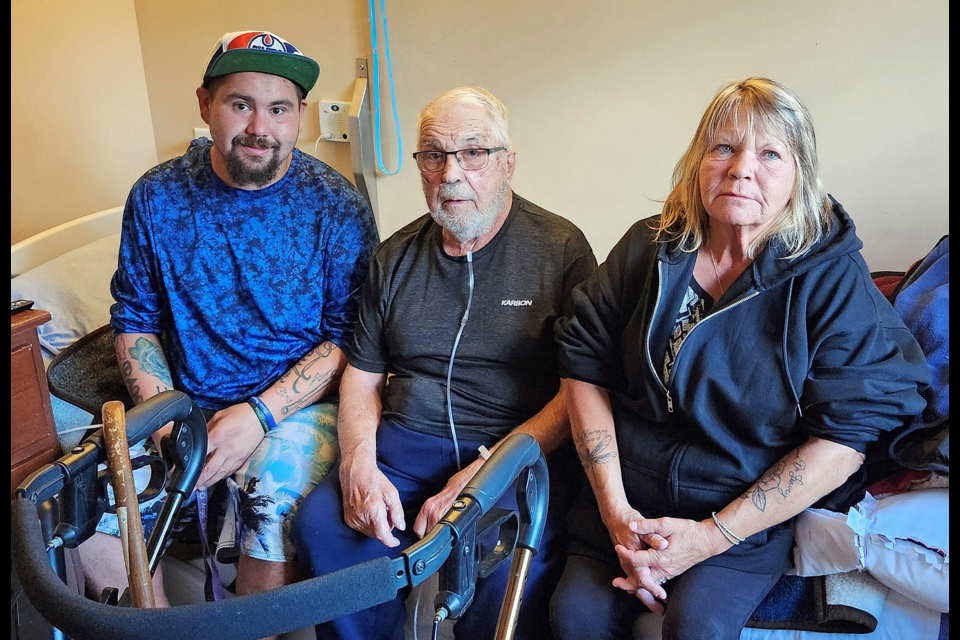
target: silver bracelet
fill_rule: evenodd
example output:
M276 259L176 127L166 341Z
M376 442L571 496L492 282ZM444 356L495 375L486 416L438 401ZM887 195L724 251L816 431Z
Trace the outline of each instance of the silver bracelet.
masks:
M717 518L717 512L713 512L712 515L713 520L718 528L724 536L731 544L736 545L744 541L744 539L736 535Z

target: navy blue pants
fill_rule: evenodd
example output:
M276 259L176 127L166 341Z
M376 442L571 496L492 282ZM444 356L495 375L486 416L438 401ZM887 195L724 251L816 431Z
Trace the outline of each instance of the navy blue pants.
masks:
M666 585L668 595L662 630L662 640L736 640L752 613L776 583L781 574L755 574L715 565L696 565ZM613 579L623 575L622 569L586 556L571 555L552 602L552 623L556 640L632 640L634 626L640 614L649 611L639 598L611 586Z
M631 640L638 615L650 610L636 597L612 586L613 579L624 575L606 528L601 521L596 503L590 494L576 501L570 514L571 542L565 569L551 601L551 623L556 640ZM755 609L774 586L788 564L787 555L791 547L778 541L767 546L772 559L765 562L710 563L696 565L666 584L667 598L662 630L662 640L737 640L742 629ZM792 529L786 529L789 538L792 546Z
M378 466L398 490L404 509L407 531L393 531L401 542L399 547L391 548L344 525L339 469L335 468L305 498L294 519L292 537L297 548L299 561L307 577L318 576L382 556L396 558L417 539L411 528L423 503L441 490L457 469L452 439L425 435L384 420L377 432ZM563 567L564 540L561 535L564 515L576 491L571 478L578 478L579 464L572 449L550 459L551 497L547 525L539 553L532 559L515 638L527 640L549 637L549 600ZM410 590L402 590L393 601L316 626L317 640L330 638L363 640L378 639L402 640L405 615L404 601ZM490 640L494 636L510 565L507 561L485 580L479 580L473 603L455 625L454 632L458 639ZM459 440L460 456L464 466L476 459L479 445L491 446L494 441L478 442ZM497 505L509 509L516 509L516 490L511 486Z

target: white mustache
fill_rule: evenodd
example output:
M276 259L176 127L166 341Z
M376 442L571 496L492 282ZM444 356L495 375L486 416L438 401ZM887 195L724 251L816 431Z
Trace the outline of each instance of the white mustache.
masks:
M462 186L456 185L445 185L440 186L438 193L438 198L441 200L473 200L473 194L471 190L463 188Z

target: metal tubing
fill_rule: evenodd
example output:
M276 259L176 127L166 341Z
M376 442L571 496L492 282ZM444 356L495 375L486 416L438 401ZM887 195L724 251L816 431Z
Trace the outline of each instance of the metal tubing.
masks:
M507 585L495 635L495 640L512 640L514 636L524 589L527 580L529 569L533 554L530 549L521 547L516 550L510 569L510 574Z
M370 204L378 230L380 229L380 223L376 179L376 163L368 85L367 58L357 58L356 63L357 77L348 116L352 169L357 188Z
M167 496L147 544L148 564L151 574L156 571L161 555L164 550L166 541L171 533L177 515L184 500L183 495L175 491L167 492Z

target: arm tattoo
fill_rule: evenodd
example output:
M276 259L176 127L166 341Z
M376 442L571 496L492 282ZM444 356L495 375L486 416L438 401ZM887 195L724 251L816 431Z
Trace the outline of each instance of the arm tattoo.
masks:
M289 404L284 405L281 411L281 415L291 415L297 412L303 408L317 402L312 391L321 391L329 385L340 378L339 372L335 369L324 373L315 379L312 387L304 391L305 395ZM290 397L286 394L281 394L288 398Z
M140 404L144 399L141 389L132 373L133 369L132 361L125 359L122 364L122 373L125 384L135 404Z
M317 370L333 352L334 345L328 342L324 342L295 364L293 368L278 380L278 393L288 401L281 410L282 415L290 415L313 403L315 392L321 392L340 377L340 373L336 367L326 370ZM290 389L286 388L289 383Z
M163 353L159 346L155 343L145 338L140 337L136 341L135 346L128 350L130 357L138 362L141 370L145 373L156 376L163 383L172 387L172 378Z
M792 463L792 468L787 471L787 462L780 460L765 473L749 491L740 498L745 499L751 499L755 507L762 512L766 509L767 502L767 493L774 491L786 500L796 484L803 485L803 478L800 472L805 471L806 463L800 459L798 451L796 458ZM784 471L788 472L784 478Z
M144 396L136 379L132 374L133 365L131 361L125 360L122 366L122 373L125 385L131 397L135 404L140 404L146 399ZM155 395L159 395L164 390L159 386L157 386Z
M613 436L605 429L597 429L576 437L575 444L583 466L586 470L595 466L609 463L617 458L617 453L612 451L606 451L613 440Z

